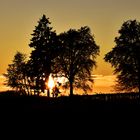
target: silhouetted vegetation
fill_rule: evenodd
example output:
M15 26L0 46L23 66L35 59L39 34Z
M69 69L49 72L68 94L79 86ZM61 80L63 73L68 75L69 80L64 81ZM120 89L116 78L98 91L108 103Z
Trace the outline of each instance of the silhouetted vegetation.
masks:
M46 83L50 74L51 74L55 77L65 77L68 81L64 86L70 88L70 95L73 95L73 87L80 88L86 92L91 89L92 84L89 84L89 82L93 82L91 75L94 66L96 66L96 62L95 60L97 55L99 55L99 46L97 46L95 42L94 37L91 33L90 28L86 26L79 29L78 30L72 29L59 35L57 35L55 31L52 30L51 24L48 17L47 19L44 14L38 22L38 24L33 32L31 41L29 45L33 49L30 56L28 62L25 62L23 57L24 55L20 53L16 54L12 65L9 65L6 76L7 80L7 85L17 89L29 95L32 94L37 94L44 93L47 89L48 97L50 96L49 89ZM21 58L17 57L19 54Z
M58 38L54 30L53 32L51 27L50 26L49 18L45 18L47 17L44 15L43 16L40 20L39 19L38 26L36 26L34 31L33 32L31 42L29 45L31 48L35 48L34 49L31 54L29 63L31 68L30 72L31 72L32 79L34 79L34 81L35 85L34 85L39 95L40 89L43 93L46 88L45 82L47 81L50 74L51 73L53 73L55 68L53 67L55 62L54 63L54 59L58 56L60 51L58 42ZM48 92L48 96L50 96L49 93L49 89Z
M81 27L80 29L71 29L66 32L62 33L58 35L56 33L50 25L49 17L48 19L44 14L38 22L38 24L33 31L31 40L29 46L33 49L31 53L30 58L26 62L26 55L19 52L16 53L13 60L13 63L8 65L7 72L4 76L8 79L6 84L14 89L16 89L16 93L19 93L23 95L38 95L45 92L47 89L47 96L50 97L50 92L49 88L46 84L48 80L50 74L55 77L64 77L69 81L65 83L65 87L70 88L70 95L73 95L73 88L81 88L85 93L90 90L92 85L93 79L91 76L94 67L96 67L96 58L99 53L99 47L96 43L92 34L88 26ZM133 91L135 92L140 91L140 28L140 23L135 20L131 20L124 22L119 32L120 36L115 38L116 46L109 52L105 56L105 61L110 63L115 69L113 74L117 74L117 80L116 89L120 91ZM88 96L96 99L100 96L100 99L105 96L105 100L110 98L110 95L100 95ZM53 94L56 98L60 93L58 87L56 87L56 90L51 90L55 93Z
M90 28L86 26L85 27L81 27L81 28L77 30L71 29L68 31L61 34L60 34L59 38L61 42L61 51L60 55L55 59L57 60L56 63L57 67L59 67L59 74L60 74L68 79L69 83L70 91L70 95L73 95L73 87L82 88L85 92L90 89L91 89L88 83L88 81L93 82L93 79L91 78L91 74L93 70L93 66L96 66L96 62L95 60L97 55L99 55L99 48L96 44L94 40L94 38L91 34Z
M76 125L80 128L80 135L87 130L86 140L89 135L89 128L93 138L96 132L92 129L95 128L99 133L96 138L99 139L100 134L105 140L105 136L110 135L113 140L118 135L121 129L124 131L122 127L125 123L125 128L129 125L128 129L130 128L130 124L137 124L139 127L133 127L130 129L139 128L140 95L140 23L135 20L131 20L124 22L124 23L119 31L120 36L115 38L116 45L110 52L105 55L105 61L110 63L115 69L113 74L117 74L117 82L116 89L120 91L131 91L131 93L103 94L87 95L89 94L81 95L76 95L72 92L74 88L81 88L86 94L92 87L94 78L91 75L95 66L96 68L96 58L99 54L99 47L96 43L94 37L91 33L89 26L84 26L78 29L70 29L66 32L57 34L50 25L49 17L48 19L44 14L33 31L29 46L32 50L29 59L26 59L26 55L20 52L16 52L12 64L8 64L7 73L3 75L6 77L6 85L11 87L15 90L13 91L0 92L0 117L1 123L4 122L4 128L1 124L1 127L12 140L10 133L6 130L13 130L13 134L17 136L19 140L25 136L27 137L25 139L29 138L28 134L36 137L39 131L45 130L45 138L48 138L49 130L59 139L57 134L58 130L61 137L66 135L65 139L70 139L71 134L75 140L76 138L73 132L78 132ZM70 89L70 96L62 96L59 89L60 83L57 83L59 86L54 86L52 90L47 84L50 74L55 78L64 77L68 80L63 86ZM50 98L50 88L52 91L52 96L56 98ZM47 91L47 96L41 96L41 94ZM111 129L115 134L114 136L110 131ZM18 123L15 130L15 122ZM41 124L42 126L37 127L37 124ZM43 133L43 132L39 136L40 140ZM18 129L21 133L21 136L17 131ZM109 126L109 122L111 122L111 127ZM106 131L104 136L102 132ZM68 132L68 136L64 131Z
M27 69L26 71L26 55L21 53L22 52L17 52L14 57L14 58L12 62L14 63L8 65L7 72L7 73L3 75L5 76L7 80L6 83L7 81L7 86L9 86L16 90L17 91L21 92L21 93L25 92L27 84L26 73Z
M110 52L105 55L105 61L111 63L111 65L115 68L114 73L115 74L117 74L117 80L116 89L120 91L124 91L122 90L129 91L140 91L140 24L138 21L134 20L129 20L125 22L124 22L120 30L119 31L120 36L115 38L115 41L116 45Z
M125 115L125 112L129 114L134 115L138 114L140 107L140 98L139 93L125 93L112 94L82 95L75 95L71 97L67 96L64 96L56 98L51 98L39 96L28 96L17 94L17 92L11 91L8 92L6 92L0 93L0 110L3 111L15 113L20 113L24 114L31 113L29 114L35 113L39 115L54 115L54 113L59 116L55 116L56 118L68 114L75 113L75 115L85 115L94 115L100 117L99 115L105 115L101 117L112 115L111 113L113 113L117 115Z

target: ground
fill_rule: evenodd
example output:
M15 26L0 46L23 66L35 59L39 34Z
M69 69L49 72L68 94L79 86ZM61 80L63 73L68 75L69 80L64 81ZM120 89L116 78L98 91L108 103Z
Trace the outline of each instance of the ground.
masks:
M52 98L33 96L21 96L12 92L5 92L0 94L0 114L1 128L6 126L6 130L13 130L16 135L17 131L25 135L33 131L34 136L39 130L45 135L52 131L55 135L57 131L58 132L64 134L68 133L72 136L80 130L80 135L85 134L91 135L91 137L95 138L95 134L101 133L97 136L99 137L102 136L105 131L104 139L106 135L111 137L110 133L115 133L115 137L122 135L120 134L128 129L127 133L132 135L132 131L138 129L140 124L139 118L140 118L139 112L140 112L140 97L139 93L114 94L90 95L84 95L82 96L76 95L72 97L64 97ZM130 133L128 131L131 131Z

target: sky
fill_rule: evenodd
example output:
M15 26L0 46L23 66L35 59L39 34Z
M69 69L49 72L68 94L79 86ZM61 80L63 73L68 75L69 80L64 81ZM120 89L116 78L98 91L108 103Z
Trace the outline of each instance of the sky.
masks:
M11 63L16 51L20 51L27 54L29 56L31 50L29 47L30 40L32 37L31 35L37 23L44 13L50 19L52 27L58 34L65 31L69 30L70 28L74 29L78 29L83 26L90 26L91 32L95 38L96 44L100 46L100 56L97 57L97 68L92 73L97 75L97 79L95 79L95 89L96 87L100 88L96 91L99 92L110 91L113 83L114 78L113 73L113 69L110 64L106 63L103 59L105 54L111 50L115 46L114 39L118 35L118 31L121 27L124 22L130 19L136 19L140 22L140 0L0 0L0 74L1 78L0 85L2 87L2 79L3 79L1 75L6 72L7 66ZM109 77L112 76L112 78ZM112 81L109 80L112 79Z

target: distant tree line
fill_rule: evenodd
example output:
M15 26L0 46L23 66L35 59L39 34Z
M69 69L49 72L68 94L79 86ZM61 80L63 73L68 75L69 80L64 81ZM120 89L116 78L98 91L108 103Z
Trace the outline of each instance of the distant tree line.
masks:
M20 52L17 52L14 57L12 64L8 64L7 73L3 75L7 78L7 85L19 91L23 94L29 95L33 93L38 95L46 90L48 91L47 94L48 98L50 95L49 88L47 87L46 82L51 74L55 77L65 77L68 81L65 86L70 89L70 96L72 96L74 87L81 88L85 93L92 88L90 83L94 83L91 75L94 67L96 67L96 58L99 54L99 46L95 43L94 37L91 33L90 28L87 26L82 27L78 30L74 29L70 29L66 32L58 34L53 29L50 25L49 17L48 19L44 14L38 22L38 24L33 31L29 46L33 49L27 61L26 55ZM112 67L114 67L114 74L117 74L117 77L115 89L119 91L140 91L140 28L140 23L135 20L129 20L124 22L119 32L120 36L115 38L116 46L109 52L104 57L105 61L111 63Z

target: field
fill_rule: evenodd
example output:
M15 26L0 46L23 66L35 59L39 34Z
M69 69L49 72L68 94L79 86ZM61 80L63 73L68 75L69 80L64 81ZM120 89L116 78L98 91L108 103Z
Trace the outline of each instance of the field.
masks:
M122 115L126 113L133 113L137 115L138 115L140 108L140 94L138 93L128 93L108 94L87 95L75 95L71 97L64 96L56 98L51 98L35 96L21 96L14 92L11 91L7 92L0 93L0 110L4 112L23 113L43 113L41 114L62 113L69 114L73 113L77 114L81 113L94 114L96 113L97 115L101 113L102 114L107 115L111 113L115 114L122 113Z
M56 131L60 133L67 133L70 129L72 134L77 133L78 130L83 131L88 133L90 132L91 136L94 137L95 133L101 133L106 132L106 136L109 133L115 133L115 135L122 135L119 133L127 130L131 131L139 127L140 117L139 113L140 111L140 97L139 93L134 93L112 94L88 95L77 95L70 97L65 96L56 98L52 98L33 96L21 96L16 93L8 91L10 92L4 92L0 94L0 114L1 126L2 128L6 126L6 131L14 128L12 127L17 127L12 131L19 131L24 128L26 135L31 131L35 132L39 130L44 131L49 130L49 132ZM44 132L45 135L48 132ZM100 135L97 136L100 137Z

